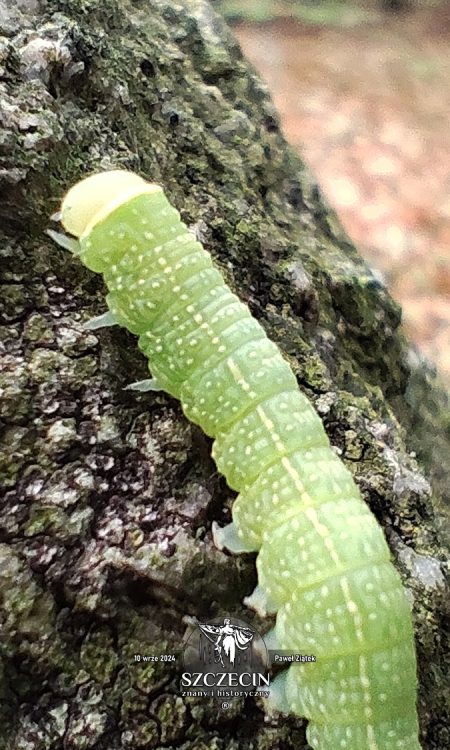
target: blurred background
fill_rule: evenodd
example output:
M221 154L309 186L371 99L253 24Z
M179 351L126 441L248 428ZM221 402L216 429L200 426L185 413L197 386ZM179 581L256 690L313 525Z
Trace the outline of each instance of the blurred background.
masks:
M405 329L428 359L435 363L442 380L450 386L450 0L247 0L216 0L213 5L227 18L245 53L266 81L282 119L283 130L288 140L300 151L348 233L372 267L378 269L394 297L402 304Z

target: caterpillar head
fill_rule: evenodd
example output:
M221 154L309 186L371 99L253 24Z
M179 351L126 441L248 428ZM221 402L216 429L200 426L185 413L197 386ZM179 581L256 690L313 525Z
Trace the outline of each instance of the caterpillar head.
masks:
M94 271L103 272L111 265L118 262L130 244L135 244L136 234L139 230L137 208L129 212L128 205L133 199L152 194L152 199L147 207L157 215L165 198L161 187L147 182L135 173L124 170L112 170L91 175L74 185L67 193L62 202L60 213L61 222L67 232L75 236L77 240L64 237L62 242L53 232L52 236L65 247L73 250L87 267Z
M76 237L80 237L88 231L94 224L132 196L147 191L150 186L144 179L132 172L124 170L112 170L91 175L75 184L66 194L61 204L61 223L68 232Z

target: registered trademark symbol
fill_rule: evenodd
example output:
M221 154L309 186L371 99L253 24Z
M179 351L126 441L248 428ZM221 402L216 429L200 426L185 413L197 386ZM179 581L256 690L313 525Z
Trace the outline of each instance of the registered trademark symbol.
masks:
M229 709L231 706L232 705L228 702L224 701L221 705L222 709Z

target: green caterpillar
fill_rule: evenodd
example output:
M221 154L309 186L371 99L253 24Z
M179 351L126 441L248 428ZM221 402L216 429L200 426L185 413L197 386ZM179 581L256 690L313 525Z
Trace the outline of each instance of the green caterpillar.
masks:
M160 387L181 401L185 415L214 439L213 456L230 487L240 492L233 506L233 524L214 531L218 543L234 552L257 551L258 587L247 602L264 611L278 613L272 637L277 648L316 654L316 663L293 665L274 681L273 701L280 708L308 718L307 739L313 750L420 750L416 704L416 664L410 608L381 529L361 497L351 475L332 450L318 414L298 388L296 378L280 352L248 310L228 288L210 256L188 230L159 187L128 171L113 171L90 176L73 187L63 200L60 217L64 228L78 239L50 233L60 244L71 249L89 269L102 273L109 291L106 300L110 312L93 324L117 322L139 336L139 346L149 360L153 379L146 387Z

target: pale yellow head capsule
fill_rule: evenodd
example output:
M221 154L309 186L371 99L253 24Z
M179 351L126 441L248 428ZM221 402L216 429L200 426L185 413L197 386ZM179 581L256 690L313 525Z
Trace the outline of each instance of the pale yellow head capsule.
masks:
M61 205L61 223L70 234L79 237L88 232L100 219L105 217L114 209L136 195L162 189L158 186L148 183L135 173L124 170L112 170L92 175L76 183L66 194Z

